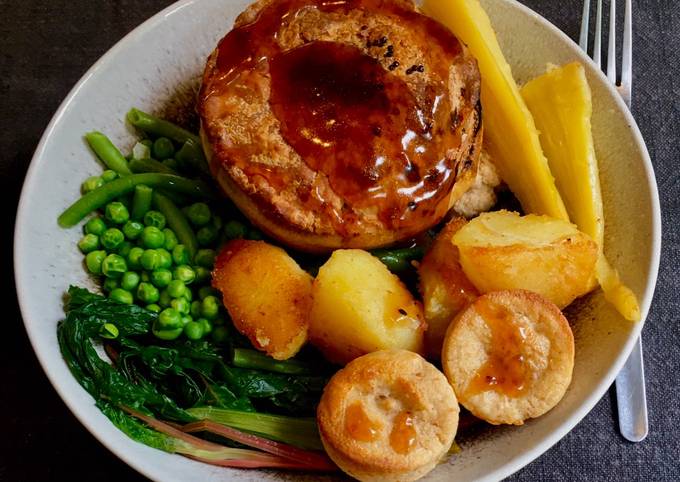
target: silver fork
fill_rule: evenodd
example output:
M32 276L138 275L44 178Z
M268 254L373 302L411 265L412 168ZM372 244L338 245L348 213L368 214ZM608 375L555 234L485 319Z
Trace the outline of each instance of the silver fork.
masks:
M628 440L632 442L640 442L648 435L648 423L643 360L641 340L639 337L633 350L616 379L616 390L618 409L619 426L621 434ZM617 84L616 33L616 0L610 0L610 19L607 64L607 77L616 87L629 109L631 108L632 70L632 0L625 0L625 13L621 81ZM601 53L603 0L597 0L596 26L593 50L593 59L599 68L602 64ZM590 0L584 0L583 15L580 36L580 47L588 54L588 37L590 21Z

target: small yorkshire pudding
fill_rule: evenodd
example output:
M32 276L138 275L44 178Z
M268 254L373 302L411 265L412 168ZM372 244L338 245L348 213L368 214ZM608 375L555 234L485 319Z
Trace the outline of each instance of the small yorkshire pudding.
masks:
M404 350L384 350L365 355L354 360L334 375L326 386L317 410L319 432L326 452L343 471L362 482L405 482L417 480L432 470L450 449L458 427L459 407L454 393L443 374L417 354Z
M437 224L475 180L482 138L479 71L475 60L453 34L437 22L417 12L411 0L259 0L238 17L233 30L224 37L207 61L198 103L203 143L214 175L226 193L255 225L287 246L317 252L338 248L372 248L405 240Z
M475 416L492 424L507 424L522 425L525 420L538 417L548 412L563 398L571 381L574 364L574 338L568 322L557 306L539 294L521 290L491 292L483 295L465 309L451 322L444 340L442 352L442 365L460 403Z

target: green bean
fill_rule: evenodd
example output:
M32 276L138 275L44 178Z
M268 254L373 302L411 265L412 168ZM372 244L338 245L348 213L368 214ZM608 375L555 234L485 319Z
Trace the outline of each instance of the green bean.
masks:
M149 158L143 159L132 159L129 164L130 170L134 173L146 173L150 172L163 173L168 174L177 175L177 172L169 167L163 163L153 159Z
M178 176L156 173L145 173L126 176L110 182L83 196L63 212L58 219L59 226L66 228L71 227L77 224L87 215L119 197L134 190L137 185L144 184L150 187L157 187L202 198L210 198L214 197L210 188L202 182L191 180Z
M131 173L125 158L109 139L102 133L94 131L86 134L85 137L89 145L101 161L110 169L121 175L127 175Z
M127 113L127 120L134 126L147 133L159 136L167 137L181 143L192 140L200 144L200 140L198 136L168 121L158 118L134 108Z
M175 154L175 158L180 166L188 167L207 175L210 175L209 167L203 151L201 145L200 141L187 140L179 151Z
M289 360L281 361L275 360L255 350L234 348L233 362L234 366L242 368L263 370L294 375L301 375L313 373L312 367L306 363L296 360Z
M153 189L145 185L137 185L135 187L132 208L131 218L135 220L142 220L144 216L151 208L153 196Z
M424 248L416 245L415 247L409 248L390 250L385 249L372 251L372 254L378 258L392 271L396 273L405 271L411 266L411 262L422 258L424 254Z
M166 196L158 192L154 192L153 199L155 207L165 216L167 224L174 232L180 244L182 244L187 250L191 260L197 251L198 242L196 236L187 219L180 209Z

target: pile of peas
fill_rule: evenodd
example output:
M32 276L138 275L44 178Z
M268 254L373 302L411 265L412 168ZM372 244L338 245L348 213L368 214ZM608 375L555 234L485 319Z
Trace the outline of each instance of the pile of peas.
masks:
M88 220L84 227L84 235L77 244L85 258L85 265L90 273L103 278L103 290L110 299L127 304L135 303L157 313L158 317L152 328L152 333L161 340L174 340L183 335L190 340L199 340L211 333L216 341L229 336L225 325L225 314L217 291L210 286L211 272L219 243L224 240L242 237L259 238L257 232L249 229L241 222L233 220L224 224L220 216L216 215L206 203L198 202L185 206L182 210L194 231L199 248L192 258L189 248L178 241L177 235L167 224L165 214L151 208L152 188L141 185L135 189L135 195L150 202L133 202L131 196L123 196L107 204L103 211ZM153 141L143 141L157 159L174 168L174 146L170 139L161 137ZM89 178L81 185L85 194L119 177L115 171L105 170L102 175Z

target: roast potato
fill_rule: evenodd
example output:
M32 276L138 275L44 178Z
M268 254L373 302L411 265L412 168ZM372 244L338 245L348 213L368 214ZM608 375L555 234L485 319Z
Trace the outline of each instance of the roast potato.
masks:
M425 324L421 306L397 277L388 270L384 264L364 250L337 250L321 268L313 284L313 297L309 330L310 340L331 361L342 364L367 353L384 349L399 348L422 353Z
M237 329L249 338L256 348L279 360L283 360L294 356L306 341L308 332L308 318L311 305L312 277L298 266L296 262L282 249L260 241L234 240L227 244L217 257L213 274L213 286L222 292L223 302Z
M425 319L427 323L427 330L425 335L426 353L430 358L439 358L443 341L448 325L455 316L470 303L476 299L480 294L464 273L459 261L458 249L453 243L452 238L467 222L462 218L455 218L446 225L438 235L418 267L419 281L419 288L423 301Z
M504 290L522 289L540 293L562 309L576 298L589 292L594 286L594 276L598 253L598 246L589 236L579 231L573 224L545 216L532 215L522 216L505 210L484 214L471 221L454 235L453 242L459 249L461 265L465 274L481 293Z

